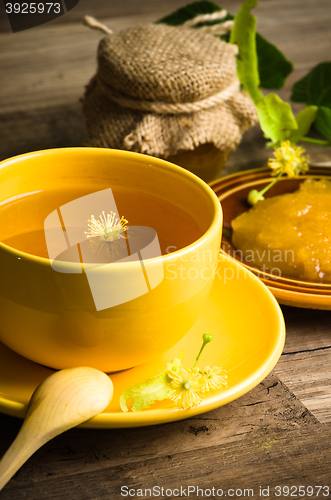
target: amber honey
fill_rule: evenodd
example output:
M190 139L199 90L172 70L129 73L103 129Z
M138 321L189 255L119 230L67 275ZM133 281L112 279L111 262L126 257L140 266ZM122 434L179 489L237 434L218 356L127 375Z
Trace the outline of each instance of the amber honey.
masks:
M271 272L275 276L289 276L305 280L323 283L331 283L331 182L327 180L319 180L309 179L301 183L299 190L266 199L257 203L254 207L242 214L232 221L233 234L232 241L235 248L242 253L243 258L248 262L257 266L265 271Z

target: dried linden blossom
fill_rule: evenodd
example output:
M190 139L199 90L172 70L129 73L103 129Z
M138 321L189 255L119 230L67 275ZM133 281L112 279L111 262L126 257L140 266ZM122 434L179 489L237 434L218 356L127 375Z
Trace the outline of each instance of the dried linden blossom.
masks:
M207 392L210 390L216 390L222 387L227 385L227 380L226 382L227 376L225 370L221 368L217 367L210 368L209 365L202 370L203 378L203 382L204 384L202 388L202 392Z
M184 367L180 366L177 371L171 370L167 370L167 374L170 379L169 386L174 392L170 395L170 399L183 408L188 408L199 405L202 400L200 393L202 390L202 378L197 367L187 370Z
M128 400L132 400L131 411L138 411L147 408L157 401L161 401L165 399L169 399L173 401L182 409L187 409L199 405L207 392L218 390L227 386L227 378L226 371L218 367L211 368L207 366L201 371L196 365L206 344L212 340L211 334L203 334L203 344L197 357L193 368L187 369L182 366L181 361L183 352L181 352L180 358L168 363L166 369L158 375L135 385L125 391L120 398L120 404L123 411L127 412L129 409L127 405Z
M269 158L268 165L272 170L272 175L276 176L276 178L260 191L253 189L248 194L247 200L250 205L254 206L260 201L264 200L264 194L279 180L281 176L285 174L289 177L294 177L306 172L309 168L308 161L309 163L309 157L306 153L304 148L296 145L287 140L282 142L280 146L274 150L274 158Z
M115 213L111 211L110 214L105 215L105 212L103 211L98 220L92 215L88 222L89 230L84 233L89 238L94 238L98 237L98 241L106 241L111 242L125 237L122 233L126 232L128 228L127 227L128 221L122 216L120 220L117 218Z
M301 147L294 144L291 144L289 140L282 142L281 146L275 149L273 153L275 158L269 158L268 165L273 171L273 175L277 175L281 173L285 174L289 177L294 177L302 173L306 172L309 168L308 161L309 163L309 158L307 154L305 154L305 149Z

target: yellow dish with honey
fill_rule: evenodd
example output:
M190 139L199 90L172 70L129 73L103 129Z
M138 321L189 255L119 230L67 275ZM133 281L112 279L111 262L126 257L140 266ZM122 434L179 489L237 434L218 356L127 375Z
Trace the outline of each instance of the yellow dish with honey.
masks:
M276 277L289 276L305 280L324 283L331 283L331 181L308 179L301 184L299 189L293 193L288 193L266 199L257 203L254 207L240 215L232 221L233 236L232 243L236 250L236 255Z

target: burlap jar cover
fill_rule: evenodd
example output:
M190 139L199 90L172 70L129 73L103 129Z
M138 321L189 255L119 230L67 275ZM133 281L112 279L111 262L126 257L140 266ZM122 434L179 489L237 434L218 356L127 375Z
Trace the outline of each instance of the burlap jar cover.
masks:
M201 145L212 144L221 152L221 160L224 164L230 152L235 150L239 143L243 132L257 120L255 107L246 93L241 91L236 72L237 46L222 41L217 37L192 28L167 26L162 24L154 24L127 30L104 37L99 44L97 73L88 84L83 101L83 108L88 136L87 146L104 147L130 150L159 157L167 158L183 151L193 150Z

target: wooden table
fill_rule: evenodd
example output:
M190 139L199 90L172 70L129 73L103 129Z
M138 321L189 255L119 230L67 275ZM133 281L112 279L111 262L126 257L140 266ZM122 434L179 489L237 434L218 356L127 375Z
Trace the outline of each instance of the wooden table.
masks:
M259 488L270 488L269 498L286 498L277 494L276 486L330 485L331 389L331 312L282 307L287 327L287 338L284 352L272 373L252 391L229 405L184 421L153 427L122 430L98 430L74 429L48 443L29 460L0 494L0 499L100 500L121 498L120 489L123 484L136 489L152 488L155 484L166 489L184 488L180 496L185 497L189 485L213 489L221 488L233 498L252 496L246 489L254 489L254 498L264 497ZM38 149L82 145L86 138L79 99L88 80L95 70L95 55L100 34L82 26L81 19L84 14L94 15L115 30L153 21L185 3L181 0L124 0L116 2L105 0L81 0L78 6L64 16L46 25L12 35L1 3L0 107L0 159ZM288 100L291 85L317 63L330 59L331 33L331 15L330 0L262 0L254 12L258 17L258 30L281 49L296 66L280 96ZM257 125L245 133L241 145L228 161L224 175L237 170L263 166L269 154L260 130ZM21 421L1 414L0 456L7 448L20 428ZM330 149L308 145L312 162L331 160ZM221 5L234 14L241 2L226 0ZM318 497L316 489L313 497L306 494L301 498L323 498L322 489Z

